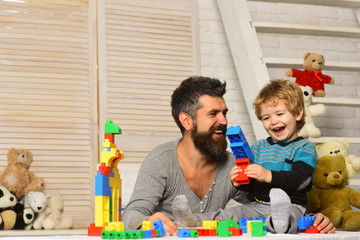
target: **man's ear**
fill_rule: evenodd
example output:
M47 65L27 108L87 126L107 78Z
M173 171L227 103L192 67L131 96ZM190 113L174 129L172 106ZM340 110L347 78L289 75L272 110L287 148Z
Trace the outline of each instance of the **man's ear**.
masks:
M179 115L179 119L181 123L184 128L184 129L188 131L192 129L193 125L193 121L190 115L184 112L181 112Z

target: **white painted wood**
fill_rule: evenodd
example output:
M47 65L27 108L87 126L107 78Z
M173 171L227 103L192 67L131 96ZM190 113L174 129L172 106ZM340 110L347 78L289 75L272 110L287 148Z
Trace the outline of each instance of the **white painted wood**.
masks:
M360 28L339 26L332 26L316 25L287 23L265 22L252 22L252 26L255 27L257 32L261 33L284 34L308 35L313 36L311 35L320 36L328 36L343 37L356 38L360 37Z
M251 19L246 0L218 0L217 2L223 22L237 73L245 99L247 108L256 138L259 139L265 138L267 135L260 122L253 113L252 103L256 97L258 92L262 86L268 82L270 78L265 64L262 60L263 57L260 46L255 29L251 25Z
M330 6L349 7L353 8L356 7L360 7L360 1L358 0L247 0L250 1L258 1L267 2L286 3L296 3L301 4L320 5Z
M303 59L287 58L267 57L263 57L263 60L268 68L303 68ZM352 61L334 61L328 60L325 62L325 66L326 70L351 71L359 71L360 69L360 62Z
M60 193L65 201L64 211L75 219L74 227L86 227L91 217L90 209L92 198L89 197L93 190L92 182L93 164L97 162L97 151L98 147L97 136L97 105L96 34L96 10L93 6L96 0L82 1L0 1L1 16L0 41L0 172L7 166L7 150L12 147L30 149L34 156L30 169L39 177L43 177L46 184L45 193Z

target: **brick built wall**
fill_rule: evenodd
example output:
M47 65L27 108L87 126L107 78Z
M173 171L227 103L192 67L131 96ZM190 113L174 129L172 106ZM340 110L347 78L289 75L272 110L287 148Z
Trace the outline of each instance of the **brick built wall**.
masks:
M225 97L229 108L229 125L241 125L250 143L254 142L255 138L238 79L235 70L220 14L215 0L198 0L199 6L199 27L201 66L201 74L220 78L227 81L228 87L228 92ZM269 34L262 33L258 35L264 57L296 58L302 59L305 52L309 51L323 54L327 60L342 61L360 61L360 39L335 37L308 36ZM249 7L253 20L274 22L295 23L356 27L360 27L353 9L347 8L299 4L248 2ZM360 107L338 106L332 106L328 105L326 113L320 117L314 117L315 124L322 130L323 136L334 137L360 137ZM326 85L326 92L328 97L348 97L360 98L360 72L326 71L326 61L323 73L334 77L335 85ZM270 78L286 78L285 73L286 69L269 69ZM352 143L348 152L360 157L360 144Z
M200 69L201 75L218 78L227 82L227 92L224 97L226 101L229 110L228 115L229 126L240 125L246 136L249 143L251 144L255 142L255 137L242 92L233 61L225 32L217 5L216 0L198 0L199 10L199 28L200 50L200 61L201 67Z

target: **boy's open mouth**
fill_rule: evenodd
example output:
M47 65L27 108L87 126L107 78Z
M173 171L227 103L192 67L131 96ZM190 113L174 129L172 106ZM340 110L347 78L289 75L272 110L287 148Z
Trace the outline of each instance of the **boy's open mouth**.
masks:
M278 134L279 133L283 132L285 128L286 127L277 127L279 128L274 128L273 131Z

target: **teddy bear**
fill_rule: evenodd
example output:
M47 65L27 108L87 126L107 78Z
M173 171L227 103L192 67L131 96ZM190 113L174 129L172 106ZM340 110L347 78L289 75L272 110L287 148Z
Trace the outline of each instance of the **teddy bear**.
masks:
M32 222L34 216L34 212L29 208L25 208L23 204L17 201L16 197L9 191L3 186L0 186L0 229L4 230L15 229L19 229L20 224L28 224Z
M73 218L70 216L62 216L62 212L64 207L64 202L60 194L48 194L47 206L46 211L46 217L42 223L43 228L47 230L54 229L68 229L72 227L73 223Z
M30 165L33 160L33 155L29 150L12 148L8 152L8 165L3 171L0 175L0 185L4 186L11 192L15 195L18 200L20 200L31 191L39 191L43 189L45 184L43 179L37 177L34 173L29 170Z
M317 104L311 105L312 99L312 95L313 91L311 87L307 86L300 86L303 92L304 102L305 120L305 124L301 130L299 131L299 135L305 138L311 137L316 138L320 137L321 133L320 129L315 126L314 122L312 117L316 116L320 116L324 114L326 110L326 108L324 104Z
M360 212L352 210L352 206L360 209L360 192L357 191L345 185L347 174L345 160L342 155L330 156L331 155L326 155L318 158L315 172L313 176L313 187L307 195L308 199L308 202L305 206L308 211L313 212L321 212L329 218L336 228L342 227L341 228L346 231L356 231L360 229Z
M325 63L324 56L314 53L308 52L304 54L304 60L303 64L304 70L292 69L286 71L285 75L289 77L294 77L296 78L295 82L301 86L310 86L313 90L313 95L316 97L325 97L325 90L324 85L325 83L330 84L334 84L334 79L327 75L321 74Z
M40 191L30 191L22 200L25 207L26 208L30 208L34 211L35 215L34 221L25 226L25 230L35 229L37 230L42 229L42 223L46 216L47 201L47 197L45 193Z
M345 159L346 166L347 172L347 178L351 178L355 176L359 173L360 173L360 157L358 157L354 155L348 155L348 150L350 146L349 142L347 140L343 139L332 139L324 143L320 143L315 146L317 151L318 157L321 157L326 155L330 155L334 156L339 154L343 156Z

